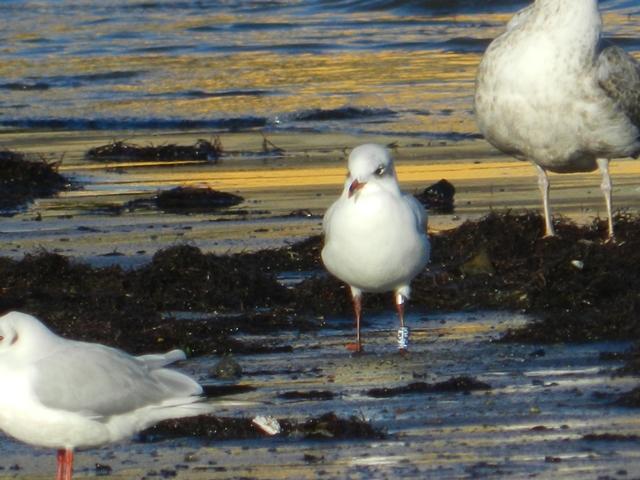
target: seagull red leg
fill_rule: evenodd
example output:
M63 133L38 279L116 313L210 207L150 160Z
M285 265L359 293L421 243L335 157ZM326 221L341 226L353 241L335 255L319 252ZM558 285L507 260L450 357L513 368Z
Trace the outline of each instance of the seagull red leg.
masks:
M64 452L64 473L63 480L72 480L73 468L74 452L70 449L66 449Z
M57 467L56 480L63 480L64 470L65 449L59 449L57 452Z
M360 353L362 350L362 345L361 341L360 328L362 309L362 297L360 293L352 293L352 299L354 311L355 320L356 324L356 339L355 343L348 343L346 348L356 353Z

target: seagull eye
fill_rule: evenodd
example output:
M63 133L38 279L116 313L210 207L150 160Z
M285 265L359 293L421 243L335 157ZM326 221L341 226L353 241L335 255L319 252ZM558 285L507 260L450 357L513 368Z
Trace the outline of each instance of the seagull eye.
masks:
M383 166L379 166L374 172L374 173L376 176L380 176L384 175L386 170L385 169Z

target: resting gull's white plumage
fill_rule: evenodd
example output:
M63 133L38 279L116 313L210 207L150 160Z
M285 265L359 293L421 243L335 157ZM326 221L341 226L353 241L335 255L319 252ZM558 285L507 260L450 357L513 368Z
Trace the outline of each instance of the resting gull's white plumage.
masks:
M119 350L98 344L68 340L56 335L33 316L18 312L10 312L0 318L0 429L14 438L33 445L58 449L58 462L57 479L70 480L72 475L74 449L94 447L125 438L164 419L192 416L211 411L211 407L202 401L200 385L184 374L164 368L168 364L186 358L183 352L175 350L163 355L148 355L133 357Z

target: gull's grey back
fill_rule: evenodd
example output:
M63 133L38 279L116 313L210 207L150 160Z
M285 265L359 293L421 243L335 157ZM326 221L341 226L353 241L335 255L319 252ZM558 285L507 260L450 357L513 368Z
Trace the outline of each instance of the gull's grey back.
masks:
M139 408L173 399L183 398L187 404L195 399L189 398L199 395L202 391L201 387L193 380L181 373L164 369L149 368L144 362L117 350L100 345L69 341L66 347L55 352L38 362L36 366L37 375L34 381L34 391L42 405L57 409L81 413L97 417L107 417L128 412Z

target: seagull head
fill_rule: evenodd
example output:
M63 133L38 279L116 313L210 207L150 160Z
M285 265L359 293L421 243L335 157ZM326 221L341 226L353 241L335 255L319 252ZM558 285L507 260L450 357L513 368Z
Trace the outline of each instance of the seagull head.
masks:
M24 313L14 311L6 314L0 317L0 359L2 355L9 354L18 358L23 355L30 355L35 354L51 340L57 338L47 327L34 317Z
M369 190L385 190L399 193L399 188L394 167L392 158L387 148L377 144L363 144L353 149L348 160L348 176L346 182L346 188L348 199L362 191L365 187Z

